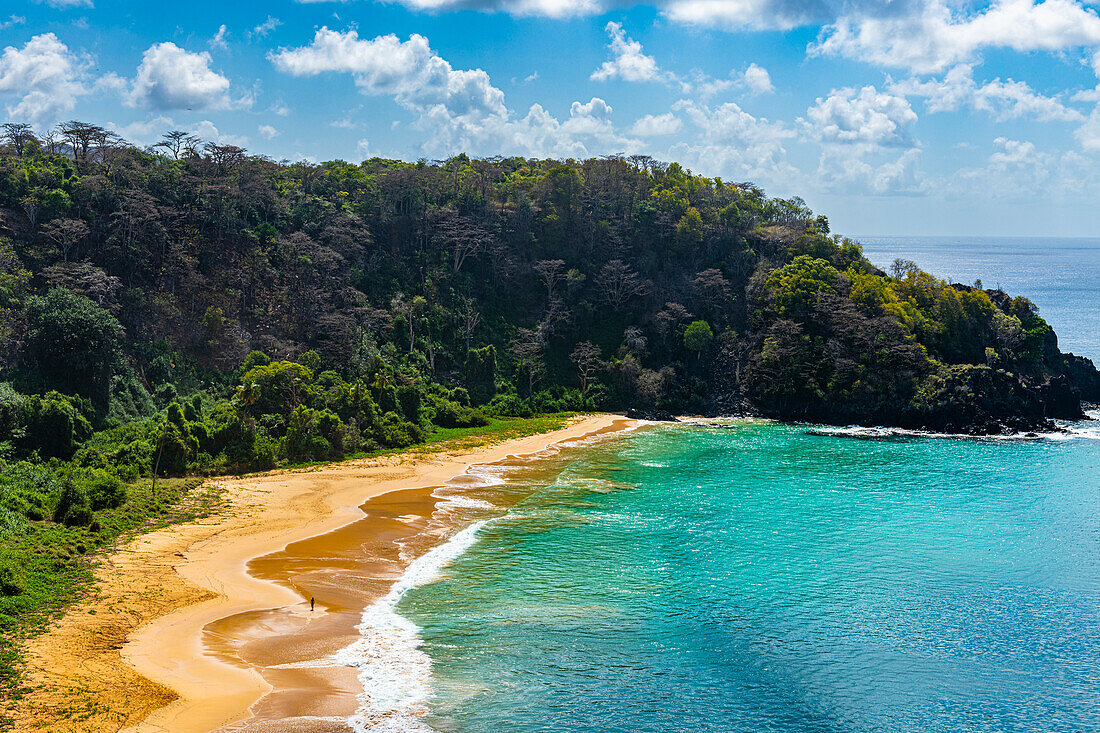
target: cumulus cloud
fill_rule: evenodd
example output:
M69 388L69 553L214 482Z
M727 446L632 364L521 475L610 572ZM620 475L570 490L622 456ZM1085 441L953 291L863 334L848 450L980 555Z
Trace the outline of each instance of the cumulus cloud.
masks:
M706 99L728 91L735 91L752 95L759 95L773 93L775 89L768 71L755 63L751 63L744 71L733 69L727 78L713 78L698 69L693 70L686 80L679 80L680 89L683 94L694 94Z
M905 98L878 90L873 86L866 86L860 89L846 88L832 91L826 98L817 98L816 103L806 111L807 120L800 120L806 129L823 143L864 145L869 148L912 146L911 128L918 118Z
M1017 51L1054 51L1100 45L1100 19L1095 10L1076 0L999 0L977 13L954 12L944 0L929 0L912 11L895 14L845 14L823 30L821 38L809 48L811 55L834 55L891 67L907 68L916 73L934 73L972 59L982 48L1005 48Z
M977 84L973 77L973 67L964 64L954 68L941 79L923 81L912 79L892 85L889 90L900 95L925 97L928 112L956 111L965 107L990 113L999 121L1028 117L1043 121L1082 121L1085 117L1076 110L1065 106L1057 97L1050 97L1037 93L1026 82L996 79L984 84Z
M127 101L131 105L163 110L178 109L206 109L217 110L249 105L247 98L235 102L229 97L230 82L228 78L210 68L211 56L208 52L194 53L181 48L169 41L153 45L144 52L142 61L137 70Z
M311 44L293 49L283 48L269 55L278 70L300 77L336 72L350 74L363 94L390 97L415 115L417 128L426 131L425 153L451 153L460 151L511 152L539 155L584 155L636 148L638 142L618 135L611 121L612 108L599 97L584 103L574 101L568 118L561 122L536 103L519 119L505 105L504 93L493 85L486 71L456 69L431 48L427 38L415 34L404 42L392 34L364 40L353 30L338 32L325 28L317 30Z
M433 11L442 11L473 8L485 12L503 12L518 16L533 16L559 18L593 15L604 11L604 4L596 0L397 0L401 4L414 10ZM315 2L323 0L301 0L307 2Z
M1085 151L1091 153L1100 153L1100 106L1098 106L1089 116L1083 125L1074 132L1075 136Z
M591 74L590 79L597 81L607 81L615 78L630 82L649 82L664 81L667 77L659 68L654 58L644 54L642 44L627 36L620 23L610 22L604 27L610 38L609 48L613 57Z
M827 146L823 149L813 183L819 188L833 193L868 194L879 196L917 195L930 191L931 184L919 167L920 151L914 148L903 151L896 158L870 155L866 152L854 154L851 149L838 146Z
M267 124L258 126L258 132L266 139L270 140L276 137L280 134L278 130L272 126Z
M1030 164L1038 162L1035 146L1032 142L1015 140L1002 137L997 137L994 143L999 149L990 156L989 163L993 168L1000 169L1016 166Z
M637 120L631 128L630 133L638 137L648 138L675 134L682 129L682 120L671 112L659 115L647 115Z
M669 152L670 156L710 175L718 175L735 180L758 182L765 185L773 184L784 190L797 190L804 177L787 159L786 141L795 137L795 132L782 124L752 115L737 104L729 102L713 107L690 100L682 100L674 105L674 111L682 112L694 126L697 134L691 139L673 145Z
M203 140L215 143L219 145L233 145L241 147L245 147L248 142L248 137L236 135L221 132L213 122L209 120L203 120L193 127L192 133Z
M503 92L493 86L484 70L457 70L431 49L427 38L414 34L404 43L393 34L362 40L354 29L341 33L324 27L316 31L313 41L307 46L294 49L281 49L269 56L278 69L295 76L312 76L327 72L351 73L359 88L366 94L393 96L401 105L427 116L447 115L457 118L507 117Z
M727 90L739 90L754 94L763 94L775 92L768 70L753 62L743 71L732 70L727 78L715 79L696 68L685 78L660 68L654 57L645 53L641 43L628 36L620 23L610 22L604 27L610 38L609 49L612 56L590 75L590 80L599 81L621 80L628 82L653 82L671 85L684 94L697 94L704 97L710 97Z
M175 124L173 120L166 116L160 115L149 119L123 124L108 122L106 127L127 140L142 145L151 145L159 140L165 132L174 128Z
M743 74L744 81L749 90L756 94L762 94L771 93L775 91L769 72L764 68L752 62Z
M714 26L730 30L787 30L809 24L827 21L832 15L828 5L820 0L667 0L663 5L663 12L666 17L678 22L694 25Z
M52 32L33 36L22 48L6 47L0 57L0 95L14 98L14 103L7 105L8 118L38 123L50 123L58 120L74 108L78 97L86 93L87 89L82 82L89 62L79 58Z

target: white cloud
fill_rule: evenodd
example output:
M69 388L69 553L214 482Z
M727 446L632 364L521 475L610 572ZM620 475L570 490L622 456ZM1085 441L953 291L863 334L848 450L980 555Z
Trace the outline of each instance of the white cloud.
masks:
M1092 153L1100 153L1100 106L1098 106L1092 112L1083 125L1075 131L1075 136L1085 151Z
M929 0L918 5L915 12L869 15L852 14L841 17L824 29L818 42L810 46L810 55L835 55L885 66L907 68L916 73L933 73L972 59L982 48L1006 48L1021 52L1045 50L1052 51L1100 45L1100 19L1095 10L1076 0L995 0L992 5L976 13L954 12L944 0Z
M732 90L753 95L773 93L775 89L767 70L755 63L751 63L744 71L732 70L728 77L716 79L694 68L686 80L680 80L680 89L683 94L694 94L703 98L709 98L721 93Z
M1027 141L1018 141L999 136L994 142L999 149L990 156L989 161L992 168L1001 169L1013 166L1032 164L1038 161L1034 144Z
M269 15L264 22L254 27L250 33L249 32L250 37L265 37L271 32L284 23L280 20Z
M904 151L896 158L873 155L871 151L861 151L838 145L824 146L813 182L816 187L833 193L866 194L881 196L916 195L929 192L931 185L919 167L920 150L913 148Z
M192 132L204 141L212 142L219 145L233 145L241 147L245 147L248 142L248 137L223 133L209 120L204 120L196 124Z
M442 11L467 9L471 8L486 12L504 12L518 16L533 16L559 18L594 15L604 10L603 4L597 0L396 0L403 5L412 9L438 12ZM325 0L300 0L304 2L319 2Z
M228 49L228 44L226 40L227 32L227 27L225 24L221 24L217 32L208 42L208 44L211 48L224 49Z
M659 115L647 115L637 120L631 128L630 134L644 138L671 135L679 132L682 127L682 120L671 112Z
M140 145L150 145L158 141L164 133L174 128L175 124L171 118L164 116L157 116L147 120L134 122L124 125L108 121L106 127L127 140Z
M94 8L93 0L34 0L40 4L45 4L56 9L66 9L79 7Z
M392 96L402 105L424 116L448 115L454 118L478 119L488 116L507 117L503 92L493 86L483 70L457 70L432 50L426 37L414 34L404 43L392 34L368 40L360 39L356 31L336 32L324 27L317 31L311 45L293 49L281 49L269 56L279 70L297 76L312 76L327 72L350 73L365 94Z
M682 100L674 105L674 111L683 112L697 130L697 135L690 140L686 139L672 146L669 151L671 157L709 175L720 175L729 179L742 181L751 180L765 185L773 184L787 191L797 190L803 178L802 174L788 162L784 141L795 137L795 133L783 124L756 117L731 101L713 108L691 100Z
M366 159L371 156L369 142L366 138L358 140L357 145L357 152L361 158Z
M536 103L518 120L506 106L503 92L494 86L483 69L458 70L432 50L426 37L414 35L404 42L392 35L361 40L356 31L337 32L322 27L309 45L292 49L280 49L269 56L279 70L297 76L311 76L327 72L349 73L364 94L390 97L417 117L415 126L425 132L422 152L437 156L464 151L484 154L580 155L636 149L640 143L617 133L611 121L611 107L601 98L572 103L569 117L561 122Z
M259 126L258 131L264 138L271 140L280 134L278 130L272 126L264 124Z
M1045 96L1036 92L1025 82L997 79L979 86L973 78L973 68L969 65L960 65L947 73L942 80L921 81L914 79L892 85L889 91L906 96L917 96L927 98L926 107L929 112L955 111L965 107L990 113L1000 121L1030 116L1040 121L1082 121L1084 116L1076 110L1066 107L1058 98Z
M770 93L775 91L770 75L766 69L760 66L755 63L751 63L744 73L743 78L747 87L755 94L763 94Z
M806 111L808 120L800 120L808 131L823 143L864 145L870 149L882 147L912 147L911 128L918 118L906 99L886 92L879 91L873 86L866 86L861 89L846 88L832 91L827 98L817 98L816 103Z
M604 62L601 67L592 73L590 79L597 81L606 81L617 78L629 82L655 82L664 81L668 78L659 68L654 58L643 53L642 44L626 36L621 23L610 22L604 27L610 38L609 48L613 59Z
M13 14L5 21L0 21L0 31L18 25L22 25L26 23L26 18L22 16L17 16Z
M208 52L195 53L187 51L169 41L153 45L144 52L142 62L139 66L127 102L132 106L142 106L161 110L178 109L227 109L237 105L248 106L251 101L247 98L234 102L229 95L230 83L228 78L210 68L211 56Z
M812 0L805 1L795 0L666 0L663 11L666 16L675 21L687 24L713 26L731 30L787 30L804 25L826 20L830 15L824 2Z
M8 116L15 120L44 124L56 121L74 109L78 97L87 92L82 82L88 62L78 58L51 32L32 37L21 49L13 46L6 47L0 57L0 95L17 98L15 103L7 106Z

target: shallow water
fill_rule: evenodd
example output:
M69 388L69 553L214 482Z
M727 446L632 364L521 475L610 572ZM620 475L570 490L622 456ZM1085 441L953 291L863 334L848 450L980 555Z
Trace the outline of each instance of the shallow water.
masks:
M484 520L473 543L433 582L410 588L397 602L396 611L417 625L430 666L429 714L417 723L442 731L1077 731L1100 729L1100 441L1083 433L1039 440L994 441L890 436L816 435L803 426L742 422L730 426L662 426L604 440L514 477L507 489L511 510L472 514L465 521Z

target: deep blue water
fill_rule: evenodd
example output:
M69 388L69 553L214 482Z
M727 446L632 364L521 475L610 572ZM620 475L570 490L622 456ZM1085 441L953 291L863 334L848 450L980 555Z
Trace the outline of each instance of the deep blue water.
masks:
M1100 239L1071 238L933 237L869 237L856 237L863 244L866 256L879 267L888 268L895 258L911 259L926 270L944 279L971 284L979 278L987 288L999 285L1012 295L1023 295L1038 304L1040 313L1058 333L1062 350L1085 356L1100 364Z
M1100 731L1100 430L1058 440L855 439L847 435L813 436L806 427L743 422L729 426L671 426L648 429L575 451L525 480L531 494L508 512L480 527L477 540L437 581L410 590L396 608L416 623L433 666L429 724L438 731L695 731Z

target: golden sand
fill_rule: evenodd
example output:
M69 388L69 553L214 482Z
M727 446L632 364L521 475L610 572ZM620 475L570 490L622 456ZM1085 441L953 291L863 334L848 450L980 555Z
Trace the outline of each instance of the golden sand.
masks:
M365 599L381 596L405 568L398 542L426 548L439 539L424 532L435 503L431 490L466 472L470 466L541 453L555 444L626 427L632 422L609 414L581 418L560 430L456 453L406 454L346 462L311 469L226 480L225 509L208 518L143 534L108 557L97 572L97 594L70 611L53 630L28 645L33 692L23 703L16 721L17 730L206 732L225 727L243 731L348 730L340 720L355 711L359 684L352 668L295 668L294 662L323 657L351 644ZM319 599L314 612L308 607L311 596Z

